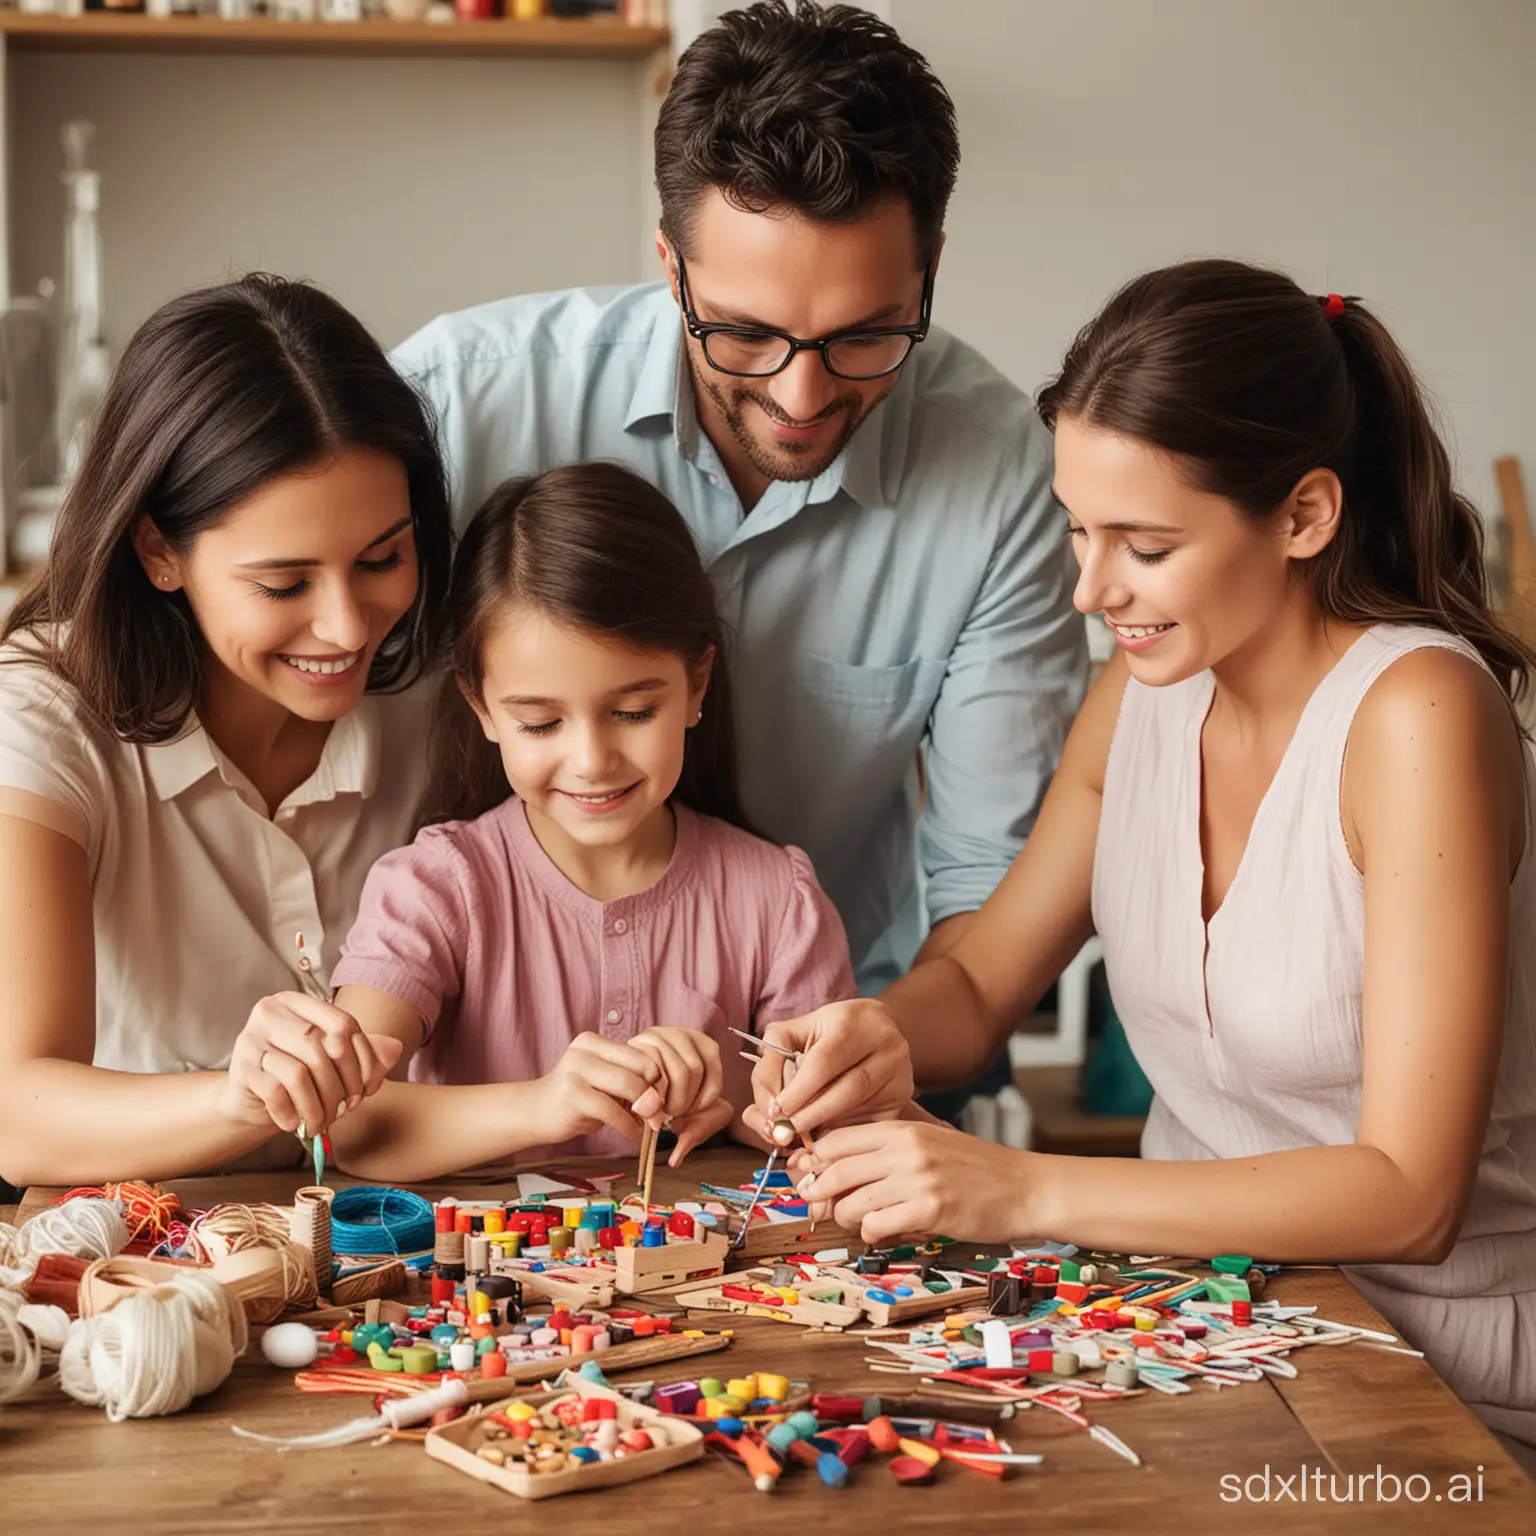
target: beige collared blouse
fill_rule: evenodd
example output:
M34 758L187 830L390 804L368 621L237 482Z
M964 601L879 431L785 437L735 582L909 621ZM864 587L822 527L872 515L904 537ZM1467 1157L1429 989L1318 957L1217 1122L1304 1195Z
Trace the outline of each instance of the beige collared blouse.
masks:
M406 842L424 779L427 689L369 697L332 728L317 770L270 817L253 785L220 751L193 717L176 741L156 746L127 745L91 724L76 694L51 672L10 646L0 649L0 812L50 826L78 842L87 852L93 898L97 1009L95 1066L154 1073L223 1068L253 1005L269 993L302 989L296 940L298 934L323 984L355 917L364 879L379 855Z

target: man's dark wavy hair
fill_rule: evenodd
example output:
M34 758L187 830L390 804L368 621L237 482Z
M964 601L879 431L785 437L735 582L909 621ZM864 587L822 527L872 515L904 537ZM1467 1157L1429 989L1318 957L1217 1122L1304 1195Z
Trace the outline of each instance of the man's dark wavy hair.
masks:
M960 159L954 103L925 60L878 17L852 6L763 0L724 15L683 53L655 130L655 163L664 234L688 258L699 199L709 187L718 187L732 204L753 212L789 209L815 221L838 222L856 219L885 197L902 196L911 207L918 237L918 265L927 266L936 252Z

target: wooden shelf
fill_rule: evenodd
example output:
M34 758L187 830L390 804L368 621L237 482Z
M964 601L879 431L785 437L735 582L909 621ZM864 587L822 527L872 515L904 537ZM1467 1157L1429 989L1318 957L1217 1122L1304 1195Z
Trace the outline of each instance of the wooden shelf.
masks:
M236 21L207 16L152 17L94 12L73 16L0 10L0 34L11 51L28 53L90 51L120 52L321 55L527 56L644 59L666 46L671 38L668 28L632 25L606 18L521 21L492 20L438 24L370 20L351 23L285 22L269 18Z

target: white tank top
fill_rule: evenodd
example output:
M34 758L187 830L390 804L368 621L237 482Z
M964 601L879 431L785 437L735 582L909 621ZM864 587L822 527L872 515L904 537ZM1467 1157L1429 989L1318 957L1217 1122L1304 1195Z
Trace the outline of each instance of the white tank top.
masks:
M1108 758L1091 899L1115 1007L1155 1095L1142 1143L1143 1156L1159 1159L1233 1158L1308 1146L1353 1143L1357 1130L1363 1082L1364 883L1350 856L1338 813L1341 772L1352 719L1367 690L1393 661L1422 646L1444 647L1478 660L1472 647L1451 634L1420 627L1377 625L1357 640L1313 692L1258 812L1231 887L1207 927L1202 915L1201 734L1215 688L1209 671L1164 689L1127 682ZM1439 1265L1376 1265L1348 1271L1377 1307L1425 1352L1464 1398L1505 1434L1536 1442L1536 945L1528 941L1536 921L1536 777L1528 758L1525 851L1510 890L1510 978L1504 1039L1493 1105L1475 1186L1456 1247ZM1454 1021L1447 1021L1446 1050L1454 1049Z

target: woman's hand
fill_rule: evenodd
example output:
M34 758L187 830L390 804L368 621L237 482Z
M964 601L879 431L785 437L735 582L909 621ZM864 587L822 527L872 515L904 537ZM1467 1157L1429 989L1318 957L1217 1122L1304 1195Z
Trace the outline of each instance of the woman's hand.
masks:
M969 1136L948 1126L888 1120L829 1131L817 1140L814 1154L798 1153L790 1162L800 1192L811 1200L810 1215L819 1220L832 1216L840 1226L875 1247L941 1234L965 1241L999 1243L1039 1234L1030 1233L1030 1192L1045 1159Z
M220 1105L230 1118L249 1124L271 1123L284 1131L295 1132L302 1123L308 1135L318 1135L346 1111L377 1091L402 1051L402 1042L389 1036L366 1034L351 1016L328 1003L301 993L283 992L258 1001L234 1046Z
M639 1138L641 1121L660 1114L665 1092L663 1073L655 1055L632 1044L613 1041L588 1031L575 1036L552 1070L537 1081L541 1109L538 1142L558 1143L598 1132L606 1126L630 1141Z
M786 1082L786 1056L766 1049L753 1073L754 1104L742 1115L746 1125L772 1147L768 1124L776 1118L788 1118L800 1135L835 1126L896 1117L912 1100L914 1081L908 1044L888 1011L876 1000L857 1000L828 1005L807 1016L770 1025L761 1033L764 1042L802 1053L793 1073Z
M635 1112L654 1126L670 1125L678 1140L668 1159L668 1166L677 1167L692 1150L731 1124L735 1114L730 1104L722 1098L723 1069L718 1041L700 1031L673 1027L660 1027L645 1030L632 1038L629 1044L652 1058L662 1070L662 1081L634 1103Z

